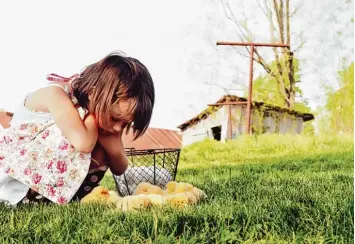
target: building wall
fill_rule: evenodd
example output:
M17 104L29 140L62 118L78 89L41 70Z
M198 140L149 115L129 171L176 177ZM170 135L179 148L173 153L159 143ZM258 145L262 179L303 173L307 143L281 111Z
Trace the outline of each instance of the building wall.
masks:
M213 138L213 134L212 133L211 128L217 126L221 126L221 141L224 141L226 138L228 118L226 107L223 107L218 110L212 114L210 115L205 119L203 119L196 124L186 129L183 133L182 145L185 146L189 145L195 142L204 140L206 138Z
M260 133L278 133L282 134L291 133L302 133L303 127L303 119L300 117L295 117L288 114L275 111L267 112L264 117L260 117L260 111L252 109L251 126L254 131L258 131ZM225 106L206 118L200 121L195 125L185 130L183 133L182 145L185 146L189 145L195 142L204 140L205 138L209 138L213 139L211 128L215 126L222 126L221 141L225 141L228 136L227 134L228 130L228 106ZM234 139L241 135L246 133L247 110L245 105L232 105L231 107L232 139Z
M265 134L266 133L277 133L282 134L291 133L295 133L299 134L302 133L303 127L303 120L301 117L297 117L284 113L277 112L273 111L273 112L264 117L263 121Z
M240 135L245 134L246 130L246 106L244 105L232 105L231 108L231 113L232 133L232 138L235 138L239 136Z

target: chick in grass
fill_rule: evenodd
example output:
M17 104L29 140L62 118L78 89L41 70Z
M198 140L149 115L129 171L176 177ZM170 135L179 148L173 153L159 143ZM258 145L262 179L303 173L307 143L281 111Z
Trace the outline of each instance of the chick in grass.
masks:
M191 192L195 195L198 200L201 200L206 198L207 197L206 193L202 190L196 187L193 187L192 191Z
M188 200L188 204L191 205L196 204L198 201L198 199L193 193L189 192L185 192L182 194L185 194L187 196Z
M116 209L123 211L129 211L144 208L151 206L160 206L165 204L165 200L162 195L156 194L141 194L129 196L121 197L114 191L110 191L102 186L98 186L92 190L92 192L85 196L81 201L82 204L97 203L116 206ZM156 192L156 190L153 191Z
M126 211L133 211L138 209L147 208L151 206L159 206L168 205L177 208L181 208L195 204L200 200L206 197L206 194L201 190L188 183L171 181L167 183L165 191L159 187L145 182L140 183L135 190L133 195L129 196L121 197L115 191L111 191L101 186L94 188L91 193L84 197L81 201L81 203L85 203L96 202L115 206L117 210L125 212Z
M166 186L167 189L166 190L167 193L171 193L175 192L176 188L178 184L177 182L173 181L169 181Z
M193 190L193 185L192 185L188 183L180 182L176 184L176 187L174 192L180 193L181 192L189 192Z
M159 198L159 202L164 204L164 202L172 206L176 206L180 207L195 204L200 200L206 197L206 194L201 190L195 187L191 184L183 182L169 181L166 186L166 191L162 190L160 187L153 185L149 183L143 182L138 185L134 193L134 195L144 194L148 196L152 195L162 195L163 199ZM163 204L158 204L161 205Z
M145 195L149 200L150 201L152 206L161 206L165 204L166 202L166 201L163 195L155 194L148 194L146 195Z
M115 205L123 198L119 196L117 192L113 191L109 191L109 196L106 201L107 204L111 205Z
M172 207L180 208L184 208L184 207L188 206L189 202L189 198L188 198L187 194L183 193L169 193L171 194L167 194L164 196L166 203Z
M121 198L115 191L111 191L102 186L97 186L87 195L80 201L82 204L91 203L98 203L102 204L115 205Z
M116 207L119 210L124 211L122 212L129 211L145 208L151 206L151 201L146 196L142 194L143 195L136 195L126 196L122 198L117 202Z
M109 190L101 186L97 186L88 194L83 198L82 198L80 202L84 204L89 203L100 203L105 204L109 198L110 193Z
M164 191L159 186L153 185L147 182L141 182L136 188L133 194L133 195L146 194L152 194L163 195Z
M205 193L205 192L189 183L172 181L167 183L167 188L166 192L169 194L180 193L184 193L188 196L189 200L189 203L192 204L196 203L200 200L201 200L208 196Z

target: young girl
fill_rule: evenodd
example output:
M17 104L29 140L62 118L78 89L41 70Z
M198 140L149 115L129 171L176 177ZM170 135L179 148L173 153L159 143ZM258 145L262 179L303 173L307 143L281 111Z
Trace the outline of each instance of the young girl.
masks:
M14 112L10 127L22 124L28 121L40 123L52 119L65 137L78 152L91 153L91 162L89 171L84 181L72 200L79 200L89 193L97 186L109 167L113 174L120 175L124 173L128 165L127 159L122 141L122 132L132 129L136 139L143 134L149 125L154 104L155 95L153 82L148 70L141 62L136 59L124 56L118 53L112 53L96 63L89 65L81 74L69 79L53 75L48 78L52 82L28 94L22 103ZM34 191L30 189L28 185L14 179L3 171L0 166L0 201L15 204L19 202L40 201L46 200ZM88 112L83 120L78 113L77 106L79 106Z

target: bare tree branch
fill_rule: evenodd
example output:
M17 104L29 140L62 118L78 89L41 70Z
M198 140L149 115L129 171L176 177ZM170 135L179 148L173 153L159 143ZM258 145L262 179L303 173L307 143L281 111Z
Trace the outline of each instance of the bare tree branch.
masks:
M237 27L240 33L238 34L240 35L238 35L241 41L246 38L246 34L244 32L242 28L238 22L235 18L232 10L228 15L227 10L225 6L223 2L223 0L221 0L222 5L225 15L227 18L227 19L231 20L234 24L236 24ZM232 16L232 17L229 15L230 13ZM231 10L230 7L228 10Z
M261 9L264 14L266 18L268 18L268 14L266 10L264 10L266 9L262 7L259 1L260 0L258 0L256 1L259 8ZM264 0L265 6L266 4L266 0Z
M279 27L279 36L282 44L283 42L283 36L282 33L283 35L282 27L283 29L282 22L282 17L283 17L280 12L282 11L281 7L282 7L282 0L281 0L281 4L280 8L278 5L276 0L273 0L273 6L276 14L278 27Z
M293 49L294 54L295 52L296 54L299 50L300 49L305 45L306 41L302 41L298 44L294 46L296 47Z
M269 23L270 28L269 33L270 31L270 39L273 43L275 40L274 33L276 30L275 26L273 22L272 13L272 11L269 5L267 5L267 1L265 0L265 4L267 13L266 17Z
M302 1L301 4L300 3L298 7L297 5L289 15L290 19L291 18L299 11L302 6L306 1Z
M246 34L245 33L244 38L248 41L252 41L254 39L254 35L253 34L248 27L247 24L248 19L245 13L243 8L241 7L239 7L243 9L242 14L244 17L244 21L241 23L239 23L237 22L241 29L242 28ZM232 16L234 20L237 20L236 16L234 14L233 10L232 10L228 1L226 1L226 4L228 9Z
M244 86L244 88L236 89L238 88L230 88L222 86L216 83L214 83L204 82L204 84L212 86L216 86L221 89L226 93L224 94L230 95L230 92L228 91L246 91L247 87L248 86Z
M216 83L203 82L205 83L203 84L211 85L212 86L216 86L223 90L226 94L229 94L228 89Z
M286 42L289 46L290 44L290 20L289 5L289 0L286 0Z
M244 54L239 51L238 50L237 48L236 51L240 56L247 58L250 58L250 52L246 47L247 52L249 55Z
M267 63L259 53L257 50L258 49L255 49L255 53L257 57L257 60L256 60L259 64L263 66L264 70L268 73L273 76L275 75L272 71L268 64Z
M279 22L280 28L279 26L280 30L280 39L281 43L284 43L284 38L285 40L284 35L284 14L283 1L285 0L280 0L279 12L280 20L280 24Z
M250 53L251 53L250 49L246 46L244 46L245 49L249 55L241 54L241 53L237 51L238 54L246 58L250 59ZM260 61L260 59L254 56L253 59L255 62L259 63ZM256 53L256 47L254 51ZM256 54L258 55L259 55L261 54Z

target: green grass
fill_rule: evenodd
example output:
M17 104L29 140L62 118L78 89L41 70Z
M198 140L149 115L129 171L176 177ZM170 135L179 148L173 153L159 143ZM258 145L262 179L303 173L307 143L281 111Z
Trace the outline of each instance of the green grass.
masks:
M213 141L205 141L186 148L182 151L177 180L191 183L206 191L208 198L196 206L180 210L167 208L145 210L134 213L120 213L107 207L99 206L81 206L77 203L66 206L29 206L12 210L0 204L0 242L5 243L353 243L354 217L353 173L354 173L353 136L304 137L300 136L275 136L267 135L258 137L245 137L226 143L220 143ZM102 185L113 189L115 184L108 173Z

